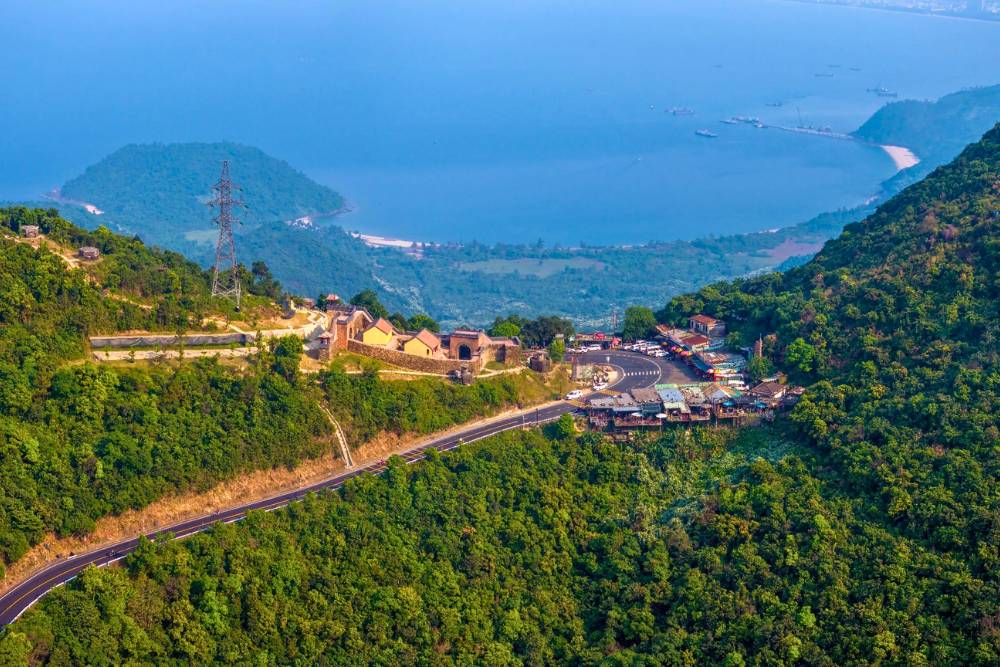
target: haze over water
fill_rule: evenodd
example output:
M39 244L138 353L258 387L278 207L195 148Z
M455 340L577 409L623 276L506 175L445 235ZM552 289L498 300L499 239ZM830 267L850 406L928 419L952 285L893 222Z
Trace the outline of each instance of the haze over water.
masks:
M29 198L58 185L127 142L232 140L261 147L344 194L358 209L339 220L348 229L412 239L629 243L767 229L800 222L821 211L859 204L895 169L878 147L719 123L725 116L744 115L783 125L805 123L850 132L886 101L865 91L881 84L907 97L932 98L969 86L1000 83L1000 24L763 0L533 0L300 2L294 17L284 2L176 2L152 9L146 2L57 2L5 2L0 11L0 64L6 81L0 107L0 198ZM691 107L693 117L665 113L670 107ZM716 140L694 136L699 127L720 134Z

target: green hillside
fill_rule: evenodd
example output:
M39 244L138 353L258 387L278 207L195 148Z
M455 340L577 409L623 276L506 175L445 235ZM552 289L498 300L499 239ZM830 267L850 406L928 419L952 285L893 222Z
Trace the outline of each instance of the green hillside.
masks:
M903 171L887 184L895 191L924 177L934 168L952 159L969 143L982 135L1000 119L1000 85L966 90L947 95L935 101L902 100L885 105L855 132L856 136L874 143L903 146L912 149L921 160L921 164Z
M248 226L276 221L285 221L319 213L331 214L343 210L345 202L337 193L316 183L284 162L267 155L258 149L233 143L130 144L113 153L65 184L61 190L62 197L94 204L105 212L98 221L123 233L137 234L147 243L199 255L198 247L211 248L214 242L213 212L205 203L211 198L210 186L218 180L222 160L230 160L233 182L243 188L242 196L248 207L240 215Z
M87 335L137 329L175 332L200 328L204 315L226 316L229 305L211 299L209 275L178 254L151 250L139 242L100 229L92 233L75 227L50 210L0 209L0 535L0 572L49 533L86 535L100 517L142 507L168 493L204 488L241 472L284 465L321 454L328 446L320 439L331 427L316 405L316 394L280 372L283 367L268 350L244 373L225 368L213 359L178 365L162 364L117 367L84 362ZM13 240L20 227L37 224L48 241L66 246L95 245L103 251L101 261L73 269L57 253Z
M813 260L788 272L712 286L671 300L658 316L673 323L698 310L727 319L738 343L764 335L771 360L810 388L790 416L770 428L740 430L692 428L623 444L573 430L565 420L539 433L509 434L411 467L395 460L382 478L360 478L338 492L181 542L144 546L118 570L94 570L48 596L0 639L0 654L41 663L350 664L853 665L994 665L1000 663L1000 279L1000 125L954 160L846 230Z

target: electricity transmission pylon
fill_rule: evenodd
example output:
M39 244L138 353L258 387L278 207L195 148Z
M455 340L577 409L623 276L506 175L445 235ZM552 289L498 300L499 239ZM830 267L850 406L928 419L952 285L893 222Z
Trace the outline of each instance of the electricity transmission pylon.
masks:
M234 187L229 175L229 161L224 159L220 179L212 188L214 198L207 204L219 210L214 220L219 227L219 233L216 250L212 286L212 295L233 299L236 305L236 310L240 310L241 287L232 228L240 222L233 214L233 207L244 206L244 202L233 198Z

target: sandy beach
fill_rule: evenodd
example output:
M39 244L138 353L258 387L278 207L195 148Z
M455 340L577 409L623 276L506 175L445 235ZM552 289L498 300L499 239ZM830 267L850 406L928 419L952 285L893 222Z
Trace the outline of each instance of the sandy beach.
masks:
M904 147L889 145L881 145L881 148L891 157L895 164L898 171L914 166L920 162L919 158L910 150Z

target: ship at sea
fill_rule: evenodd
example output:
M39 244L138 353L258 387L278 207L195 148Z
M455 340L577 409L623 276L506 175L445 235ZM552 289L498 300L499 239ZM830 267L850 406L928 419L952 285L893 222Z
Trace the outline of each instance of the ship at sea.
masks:
M668 110L672 115L677 116L681 116L694 115L694 110L686 107L674 107Z
M700 129L695 131L695 135L706 138L718 138L719 135L710 131L706 129Z
M767 102L765 106L777 108L783 106L783 102L779 101L774 101L772 102Z
M865 89L868 91L866 92L875 93L881 97L887 97L894 98L898 97L898 93L882 86L877 86L879 87Z

